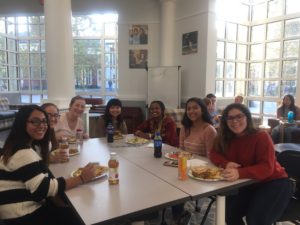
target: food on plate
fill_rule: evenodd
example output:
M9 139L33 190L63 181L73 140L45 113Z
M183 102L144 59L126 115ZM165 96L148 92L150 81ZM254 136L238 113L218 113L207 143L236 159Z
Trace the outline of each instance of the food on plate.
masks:
M134 138L130 138L126 140L127 143L132 144L144 144L148 142L150 140L138 137L132 137Z
M210 167L201 166L191 167L192 175L197 178L208 179L220 179L222 178L221 173L222 175L222 168Z
M177 151L179 152L174 152L166 153L165 157L166 155L166 159L167 158L174 160L178 160L178 157L180 153L184 155L186 157L187 157L188 160L192 158L192 153L184 151Z
M69 142L67 143L72 143L76 142L76 137L68 137L67 141Z
M72 155L79 153L79 150L76 148L70 148L69 150L69 154Z
M95 168L96 172L95 176L97 177L100 176L108 171L108 168L104 166L102 166L95 164ZM82 171L83 168L79 168L70 175L73 177L77 177L81 175Z
M121 132L120 131L116 131L114 135L114 140L123 139L123 136Z

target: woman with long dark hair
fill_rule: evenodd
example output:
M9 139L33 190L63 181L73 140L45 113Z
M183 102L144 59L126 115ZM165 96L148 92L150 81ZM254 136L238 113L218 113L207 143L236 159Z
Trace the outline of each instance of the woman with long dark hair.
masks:
M179 147L184 150L197 154L204 156L207 156L214 142L214 138L216 137L216 131L212 124L208 110L204 102L199 98L193 97L186 102L185 113L182 120L182 127L180 131L179 140Z
M19 109L12 127L11 131L6 140L3 148L0 152L0 184L1 188L0 193L1 197L0 208L0 219L4 220L5 224L23 225L42 224L48 225L57 224L76 224L76 221L72 221L75 217L72 213L71 209L67 207L58 207L51 201L51 197L55 197L62 196L65 190L75 187L85 182L92 180L95 176L95 168L92 163L85 166L81 176L67 179L62 177L54 178L48 170L49 154L49 123L48 116L42 108L36 105L28 105Z
M277 220L285 209L293 192L293 186L286 173L283 167L277 162L272 141L268 133L256 129L253 124L251 114L248 108L242 104L238 103L234 103L227 106L223 112L221 119L219 130L214 146L209 155L210 160L218 167L224 168L223 175L224 179L228 181L234 181L245 178L259 181L251 186L240 188L238 193L234 195L230 195L226 197L226 225L244 225L243 217L245 217L248 225L271 225Z
M114 128L116 133L122 134L126 134L128 133L126 124L124 118L123 120L122 111L122 102L118 99L114 98L109 100L106 106L105 113L99 119L99 125L98 125L96 133L101 137L102 137L106 136L106 129L109 123L111 123L112 124Z

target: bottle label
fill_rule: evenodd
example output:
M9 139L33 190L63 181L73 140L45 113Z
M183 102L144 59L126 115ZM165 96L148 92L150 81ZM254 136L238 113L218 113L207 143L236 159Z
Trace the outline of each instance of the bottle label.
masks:
M178 158L178 179L182 180L186 180L187 178L187 157L183 155L180 154Z
M118 181L119 179L119 177L118 168L109 168L109 182L113 183Z

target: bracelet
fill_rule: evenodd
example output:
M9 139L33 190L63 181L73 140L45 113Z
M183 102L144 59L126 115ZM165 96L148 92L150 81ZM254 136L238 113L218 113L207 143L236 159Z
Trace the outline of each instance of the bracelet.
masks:
M79 177L81 181L82 185L83 184L85 183L84 179L82 175L79 176Z

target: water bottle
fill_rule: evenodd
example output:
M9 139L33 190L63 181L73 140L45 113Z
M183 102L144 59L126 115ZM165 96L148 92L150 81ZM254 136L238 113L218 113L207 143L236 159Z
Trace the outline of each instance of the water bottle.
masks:
M114 128L112 124L113 123L109 123L106 130L107 136L107 142L109 143L113 143L114 141Z
M162 139L160 135L160 132L156 132L155 134L154 141L154 157L157 158L161 158L162 156Z
M289 111L288 114L288 123L293 123L294 121L294 112L293 111Z

